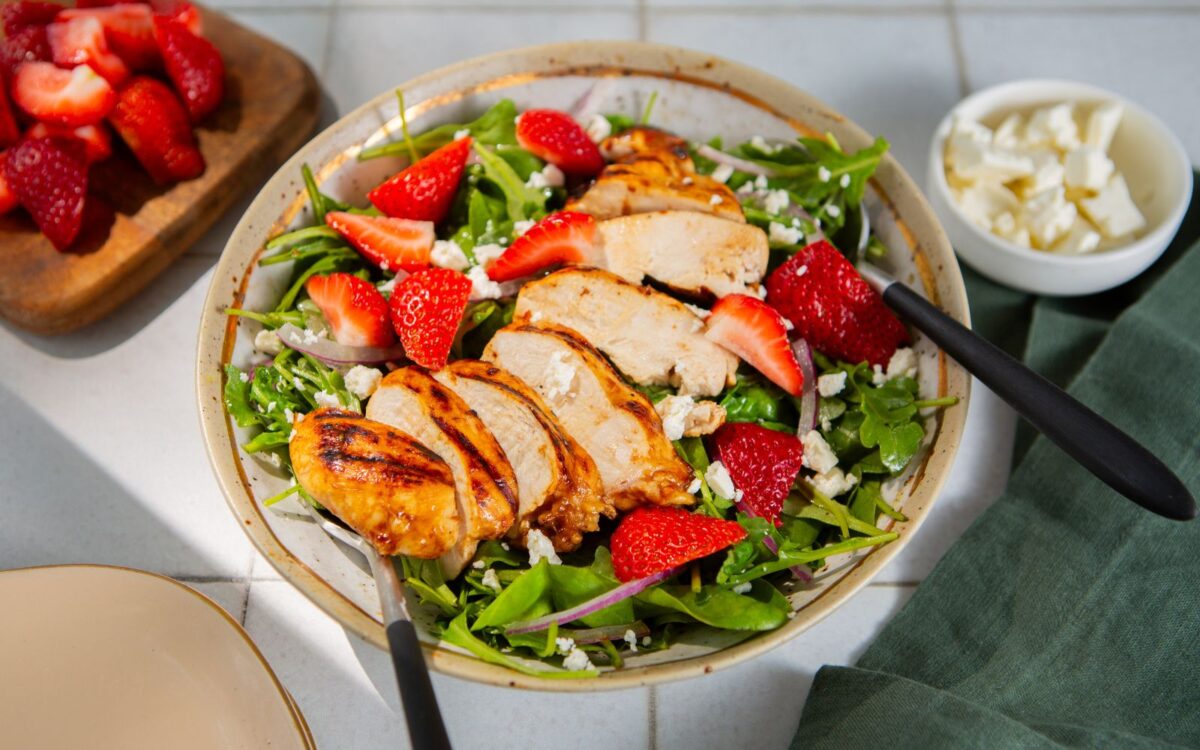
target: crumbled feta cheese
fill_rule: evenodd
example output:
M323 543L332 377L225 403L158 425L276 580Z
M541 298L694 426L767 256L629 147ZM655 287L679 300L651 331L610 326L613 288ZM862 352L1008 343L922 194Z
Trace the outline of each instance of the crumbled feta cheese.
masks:
M1019 210L1019 204L1014 194L1001 184L990 182L981 182L966 188L957 194L957 204L964 214L976 225L990 231L997 216L1005 212L1014 212Z
M1098 191L1106 185L1115 170L1113 162L1105 155L1104 151L1095 146L1083 145L1068 152L1064 162L1064 181L1067 187L1085 189L1089 191Z
M1059 187L1036 195L1027 201L1023 207L1023 223L1028 229L1032 238L1042 248L1050 247L1056 240L1070 229L1076 218L1077 210L1074 204L1066 201L1063 187Z
M1025 129L1025 143L1030 146L1050 145L1062 150L1068 150L1079 145L1078 127L1075 121L1072 104L1064 102L1053 106L1040 108L1033 113Z
M700 477L695 477L689 485L686 491L690 494L695 494L699 492L702 487L702 483Z
M751 145L756 149L766 154L772 154L778 152L782 147L782 145L774 145L770 144L760 135L756 135L751 138Z
M825 473L836 467L838 460L837 456L819 432L815 430L809 430L801 439L803 449L802 464L818 473Z
M293 428L289 433L287 440L289 444L293 441L297 434L297 431Z
M266 411L269 413L275 411L277 406L277 402L271 401L268 405Z
M733 174L734 171L733 167L727 164L719 164L713 171L711 174L711 178L721 183L726 183Z
M768 188L768 182L767 178L763 175L756 176L754 181L754 185L756 189L764 190Z
M782 318L782 322L784 327L786 331L792 331L795 327L793 323L787 318Z
M836 497L850 490L858 481L854 474L847 475L839 468L834 468L829 471L806 478L807 482L822 494L830 498Z
M896 350L889 360L887 367L886 373L888 380L899 377L915 377L917 373L917 361L915 353L911 348L901 347Z
M823 165L819 167L817 175L819 180L824 183L826 183L830 181L832 177L832 173Z
M482 560L476 560L472 562L472 567L475 569L481 570L486 567L486 563Z
M537 223L532 220L522 220L514 222L513 227L513 232L515 238L524 234Z
M821 397L832 397L837 395L844 390L847 374L844 370L839 372L820 375L817 380L817 390Z
M838 218L841 213L840 207L834 204L831 204L826 207L825 212L830 218Z
M887 380L886 375L883 369L880 365L876 364L872 368L873 373L872 378L872 383L875 385L883 385Z
M780 189L770 191L764 200L764 208L768 213L779 214L786 210L790 204L790 197L786 190Z
M721 460L711 462L705 473L705 479L710 488L724 499L735 499L736 491L731 476Z
M1104 152L1108 151L1123 114L1123 106L1118 103L1112 102L1103 104L1095 108L1089 115L1085 129L1084 142L1099 149Z
M487 299L495 299L503 296L500 284L491 280L482 266L477 265L472 267L465 274L472 283L472 289L470 295L470 300L475 301Z
M794 245L801 244L804 240L804 235L802 231L793 227L786 226L777 222L770 222L768 233L770 243L776 245Z
M254 349L262 353L273 356L281 353L283 346L282 342L278 335L274 330L262 329L255 335L254 342Z
M647 647L651 645L652 641L651 637L648 635L642 637L641 643L643 647Z
M1012 213L1007 211L998 215L994 220L991 227L992 231L1004 237L1012 237L1018 228L1017 219Z
M544 396L548 401L552 401L562 396L566 396L570 393L576 373L575 367L568 360L566 351L556 351L551 357L547 365L547 371L546 384Z
M500 592L503 588L500 582L497 574L494 569L488 568L484 573L481 579L481 584L498 592Z
M732 592L736 594L744 594L750 592L752 588L752 584L749 582L744 582L736 585L731 588Z
M347 389L360 399L367 399L376 391L383 375L378 369L361 365L355 365L344 375L344 381Z
M321 390L313 394L314 399L319 407L325 407L327 408L340 406L340 402L336 394Z
M1100 230L1103 235L1110 238L1120 237L1142 229L1145 225L1145 219L1131 197L1124 178L1118 174L1103 188L1096 197L1081 200L1080 205L1083 211Z
M742 195L746 195L752 193L755 189L755 184L751 181L747 181L740 186L737 190L737 194Z
M684 303L685 307L686 307L697 316L702 319L705 319L711 314L710 311L689 303Z
M682 395L672 395L664 398L653 406L661 419L664 431L668 440L674 441L683 437L687 417L695 405L695 400L690 396Z
M436 240L433 245L430 258L432 265L458 271L465 271L469 265L467 257L461 247L453 240Z
M579 648L575 648L563 659L563 667L569 671L581 671L594 669L593 665L585 652Z
M623 635L623 639L626 643L631 651L635 653L638 651L637 644L637 638L635 632L631 629L627 629Z
M1032 158L1015 150L971 142L958 146L954 164L955 174L969 181L993 181L1004 182L1032 174L1034 170L1034 163Z
M1098 248L1102 239L1099 233L1094 230L1089 222L1082 218L1077 218L1071 229L1054 247L1053 251L1070 254L1081 254L1091 252Z
M1013 148L1017 146L1019 133L1021 127L1022 119L1020 115L1016 113L1011 113L996 129L992 137L992 143L998 146L1006 148Z
M456 131L453 135L454 140L459 140L466 137L470 136L470 129L464 128Z
M1052 149L1041 149L1030 154L1034 164L1034 170L1031 175L1023 179L1020 185L1022 194L1028 196L1059 187L1063 184L1065 176L1065 170L1057 152ZM1004 190L998 184L995 189Z
M686 176L681 179L681 184L685 186L690 186L694 184L694 180L691 176Z
M849 187L851 182L850 176L847 172L847 174L843 174L839 180L839 184L841 188L845 189Z
M249 383L250 379L249 375L245 372L239 372L239 378L240 382L245 383Z
M550 540L539 529L532 529L527 533L525 541L529 555L530 566L534 566L543 559L547 560L550 565L561 565L561 560L556 553Z
M714 206L719 205L723 202L723 197L717 194L713 194L710 198L709 203Z
M530 188L537 189L551 187L561 187L565 182L565 175L560 169L552 164L548 164L539 172L534 172L526 182L526 186Z
M476 246L473 250L474 257L478 265L486 268L496 259L504 253L505 249L502 245L494 243L489 243Z
M283 416L286 422L291 423L295 422L295 416L293 411L289 408L285 407Z
M569 637L557 637L555 640L556 648L557 652L562 655L565 655L571 652L575 647L575 641Z
M612 132L612 126L610 121L604 116L599 114L594 114L587 125L586 130L588 136L594 143L598 143L609 137Z

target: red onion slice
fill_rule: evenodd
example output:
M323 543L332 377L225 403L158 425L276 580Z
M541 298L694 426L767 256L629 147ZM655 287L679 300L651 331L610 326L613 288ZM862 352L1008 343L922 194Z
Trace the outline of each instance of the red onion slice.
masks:
M800 396L800 415L798 425L798 436L802 436L809 431L816 428L818 417L818 400L815 365L811 348L804 338L798 338L792 344L792 349L803 375L803 381L802 392Z
M342 345L328 338L315 338L310 332L307 337L304 331L290 323L278 328L277 333L282 341L291 348L314 357L328 364L335 365L366 364L378 364L404 359L404 352L402 346L398 344L390 347L355 347Z
M716 163L726 165L745 173L769 177L776 176L774 170L751 161L734 156L705 144L702 144L696 147L696 153Z
M605 78L590 87L572 105L567 111L570 116L586 128L588 123L594 115L598 113L601 104L615 88L615 81L610 78Z
M653 585L669 578L679 572L682 566L677 566L652 575L624 583L607 592L568 609L546 615L533 620L515 623L506 628L506 632L513 635L546 630L553 623L563 625L605 608L637 594Z

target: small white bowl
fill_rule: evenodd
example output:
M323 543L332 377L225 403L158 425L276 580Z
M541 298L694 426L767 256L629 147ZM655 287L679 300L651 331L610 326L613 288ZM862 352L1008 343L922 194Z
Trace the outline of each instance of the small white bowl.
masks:
M1143 108L1112 92L1082 83L1045 79L1028 79L992 86L965 98L948 113L937 128L931 143L926 192L959 257L978 271L1003 284L1039 294L1070 296L1088 294L1110 289L1137 276L1159 258L1174 237L1190 201L1193 185L1192 168L1184 147L1163 122ZM980 228L967 217L954 201L945 175L944 150L953 122L961 116L993 127L1008 114L1066 101L1087 105L1113 101L1124 105L1124 113L1108 154L1127 181L1132 198L1147 219L1147 227L1134 241L1113 249L1080 255L1065 255L1021 247Z

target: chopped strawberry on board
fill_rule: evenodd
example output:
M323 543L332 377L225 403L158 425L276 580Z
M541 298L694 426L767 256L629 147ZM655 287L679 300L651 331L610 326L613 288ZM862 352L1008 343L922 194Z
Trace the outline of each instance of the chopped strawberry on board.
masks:
M408 358L420 365L433 370L439 369L445 365L464 313L472 287L471 281L462 273L445 268L431 268L412 274L398 284L390 300L392 322Z
M751 423L727 422L718 429L711 438L717 457L728 471L737 489L743 491L741 502L756 515L777 523L784 502L796 477L802 468L803 446L800 440L793 434L776 431Z
M83 155L86 163L89 164L104 160L111 156L112 150L111 136L107 128L103 123L81 126L76 128L39 122L26 131L25 137L30 139L53 138L77 142L83 146Z
M117 102L109 117L109 121L153 179L161 185L194 178L203 173L205 162L196 144L190 122L182 104L167 85L155 79L143 76L135 76L118 93Z
M591 215L573 211L560 211L545 217L514 241L486 270L490 280L500 282L509 281L525 277L555 265L567 263L587 263L594 259L596 251L596 223Z
M585 177L595 176L605 167L605 161L598 148L579 124L565 112L548 109L532 109L521 114L516 123L516 137L521 147L559 168L566 174Z
M46 27L47 38L51 48L53 62L62 67L69 68L79 65L87 65L116 88L130 76L129 68L120 57L109 50L104 28L98 19L91 17L79 17L53 23Z
M100 122L113 108L117 96L111 85L88 66L82 65L67 71L47 62L32 62L20 65L12 85L14 102L29 115L41 121L75 127Z
M51 52L44 26L29 26L13 34L6 35L5 39L0 44L0 64L11 82L18 68L23 63L39 61L49 61L51 57Z
M183 23L163 16L155 16L154 21L155 34L167 74L184 102L193 121L199 121L219 107L224 95L225 75L224 64L220 53L212 43L190 31Z
M63 5L47 2L39 2L31 0L20 0L16 2L7 2L0 5L0 19L6 36L11 36L20 32L29 27L38 26L44 26L53 22L63 9Z
M5 164L7 160L8 150L0 151L0 215L6 214L15 208L19 203L16 195L9 185L5 173Z
M395 340L389 314L388 303L374 285L347 272L311 277L305 287L311 299L321 310L333 333L334 338L339 344L358 347L384 347L392 345Z
M433 222L363 215L346 212L328 212L326 216L326 224L350 242L362 255L385 271L415 271L429 266L432 247L436 238Z
M12 110L12 106L6 87L2 82L2 77L0 77L0 148L6 148L16 143L21 138L21 131Z
M851 363L866 361L871 364L885 366L898 346L911 340L903 325L847 259L829 242L822 240L807 246L775 270L766 280L767 301L794 325L795 332L821 353Z
M706 337L737 355L791 395L800 395L803 384L803 374L789 343L785 323L778 312L756 297L734 293L718 299L706 321Z
M440 223L448 213L459 185L470 150L472 139L468 136L453 141L436 150L393 176L370 192L368 198L379 210L390 217L420 220Z
M169 18L183 24L189 31L198 36L203 36L202 20L198 9L193 5L185 0L150 0L150 5L155 15Z
M24 141L5 153L4 176L8 185L21 204L30 214L42 232L59 251L65 251L76 239L82 225L87 184L87 168L83 161L55 139L34 139Z
M746 535L745 530L736 522L693 513L677 508L642 506L625 515L611 537L610 543L614 572L620 581L626 582L654 575L717 552L741 541Z
M78 18L94 18L103 26L109 47L130 67L136 70L149 70L159 67L161 60L153 24L153 11L149 6L141 3L123 3L105 7L86 7L81 4L78 8L62 10L59 20L72 20Z

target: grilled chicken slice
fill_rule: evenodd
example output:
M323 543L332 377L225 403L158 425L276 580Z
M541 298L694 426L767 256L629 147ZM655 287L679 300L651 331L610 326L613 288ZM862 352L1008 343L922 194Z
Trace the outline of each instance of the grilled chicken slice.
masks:
M632 214L663 210L682 210L710 214L735 222L744 223L745 219L736 196L727 186L704 175L682 170L677 160L670 156L640 158L631 162L610 164L580 198L568 202L567 209L588 213L600 220Z
M646 276L682 293L707 299L738 293L746 293L758 285L765 274L769 258L768 236L761 228L748 224L739 224L709 215L690 211L668 210L613 218L598 222L599 236L606 267L626 280L639 284Z
M549 538L558 552L572 551L581 544L584 533L598 530L600 515L614 517L615 511L605 499L600 475L591 457L566 431L541 398L524 382L496 365L476 360L457 360L437 372L434 377L457 394L483 421L502 447L515 473L519 490L517 517L507 536L522 546L529 529L538 529Z
M502 367L530 385L547 404L566 429L592 457L599 471L607 498L618 510L625 511L642 504L687 505L695 501L687 491L694 472L678 456L663 431L661 421L646 398L625 384L600 353L575 331L557 325L516 323L499 330L484 350L484 359Z
M459 515L461 522L458 536L450 550L439 559L447 577L455 577L471 559L480 540L503 538L513 523L517 507L518 484L510 464L496 439L480 419L460 397L437 381L423 368L412 366L396 370L386 375L367 404L367 417L403 430L412 435L445 461L453 474Z
M685 395L714 396L733 383L739 358L705 337L702 319L685 305L666 294L628 282L609 272L595 268L572 267L557 271L523 286L517 298L515 317L528 322L552 322L576 331L594 347L604 353L627 378L642 385L671 385Z
M627 163L646 158L657 158L682 173L694 172L694 165L690 155L689 144L685 139L663 130L645 126L634 126L608 137L601 142L600 149L605 158L611 162Z
M452 472L448 464L410 435L352 412L334 408L323 408L312 412L296 424L289 451L297 481L308 493L386 556L403 555L433 560L447 552L458 538L460 525Z

